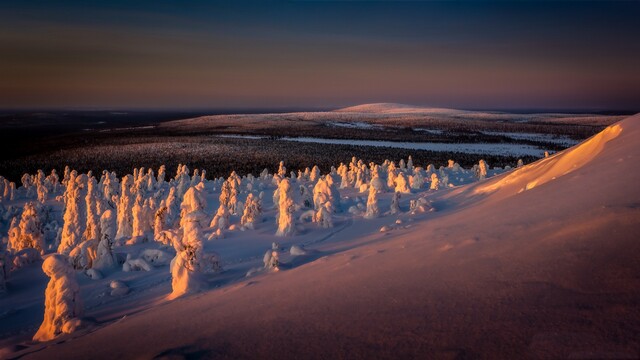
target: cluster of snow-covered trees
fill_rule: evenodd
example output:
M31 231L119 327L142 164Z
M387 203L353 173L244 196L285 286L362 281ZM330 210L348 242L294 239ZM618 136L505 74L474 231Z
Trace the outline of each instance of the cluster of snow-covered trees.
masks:
M7 291L6 283L12 270L37 261L44 255L43 270L51 279L46 292L45 319L34 339L43 341L73 330L81 313L81 304L75 273L81 272L96 280L113 271L151 270L156 266L169 265L172 278L172 299L206 286L206 274L220 271L222 262L218 254L205 251L203 243L221 238L229 231L249 231L260 228L265 220L263 213L268 210L275 211L276 236L292 236L305 227L333 228L336 214L345 212L352 216L367 219L400 212L400 200L403 194L421 191L433 191L487 176L489 167L483 159L469 171L452 161L437 170L431 163L425 168L415 165L410 157L399 162L367 163L354 157L349 163L333 167L324 174L317 166L296 171L288 171L284 162L280 163L277 172L272 174L266 169L256 177L250 173L242 177L233 171L227 178L207 179L205 171L190 171L186 165L179 165L174 178L167 179L165 166L160 167L157 174L151 169L140 168L120 179L114 172L104 171L97 178L93 173L81 174L66 167L61 178L54 170L49 176L40 171L33 175L24 174L21 188L0 177L0 227L7 235L0 244L0 293ZM147 249L136 258L118 256L117 247L156 242L161 249ZM367 200L345 208L344 191L360 193ZM278 251L272 248L265 257L265 267L278 269ZM424 198L411 201L410 211L423 211L429 205ZM378 197L383 193L391 193L391 205L382 210ZM264 208L265 193L272 193L273 208ZM218 201L217 209L209 204L216 197Z

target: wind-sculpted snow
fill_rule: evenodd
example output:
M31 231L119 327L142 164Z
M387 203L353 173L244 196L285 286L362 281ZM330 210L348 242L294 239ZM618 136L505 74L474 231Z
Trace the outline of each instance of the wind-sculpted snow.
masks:
M131 235L118 240L110 250L104 234L115 234L115 208L103 220L100 256L111 254L118 264L133 258L147 261L149 269L125 272L119 267L103 267L104 279L89 278L84 268L75 270L86 312L75 333L58 335L57 342L40 345L28 342L38 325L27 313L42 311L44 278L35 263L10 270L5 294L0 299L1 309L17 309L1 313L2 357L56 358L150 358L176 355L209 358L542 358L633 358L638 356L640 282L638 230L640 226L640 174L633 161L640 156L640 115L620 122L575 147L514 170L496 169L480 158L474 168L464 169L453 160L441 166L416 163L414 159L376 164L355 158L329 169L292 169L281 162L278 172L210 179L181 167L175 178L160 182L148 171L135 171L125 196L139 195L155 205L161 226L146 241L130 242ZM37 201L37 192L18 186L12 200L2 201L3 210L35 201L37 215L47 206L56 209L51 217L61 221L64 187L80 186L69 172L68 180L43 203ZM172 221L167 221L168 203L183 203ZM45 240L45 260L57 249L56 239ZM20 218L20 211L4 210L0 219ZM28 286L14 282L29 280L36 285ZM107 174L96 185L103 190ZM119 206L118 193L110 203ZM37 178L25 182L38 186Z
M507 188L519 192L529 190L566 175L578 169L591 163L595 157L603 151L607 143L616 138L623 132L624 124L629 124L628 127L634 127L631 124L632 118L621 123L618 123L608 127L600 133L574 147L539 161L526 167L521 168L512 172L512 173L479 186L475 190L476 193L489 193Z

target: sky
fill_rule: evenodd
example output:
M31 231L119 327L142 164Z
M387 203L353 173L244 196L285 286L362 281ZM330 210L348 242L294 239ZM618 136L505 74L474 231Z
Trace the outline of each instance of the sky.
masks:
M332 108L374 102L388 102L467 109L545 109L640 110L640 2L526 2L451 1L447 2L360 1L228 2L200 1L37 1L3 0L0 10L0 108L167 109L246 108Z

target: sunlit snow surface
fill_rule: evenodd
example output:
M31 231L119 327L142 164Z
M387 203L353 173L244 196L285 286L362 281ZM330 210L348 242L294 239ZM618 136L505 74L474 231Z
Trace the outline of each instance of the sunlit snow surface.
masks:
M426 186L400 197L400 214L383 214L389 210L392 193L379 194L380 217L365 220L361 213L342 212L334 216L334 227L326 229L297 219L298 228L295 236L275 238L276 224L272 198L275 185L263 180L265 216L255 230L225 232L225 238L205 241L205 250L216 251L224 261L225 272L209 276L206 292L167 303L171 280L166 264L147 272L113 272L101 280L91 280L78 271L85 308L95 323L54 343L37 345L25 342L34 333L40 320L45 280L36 263L11 273L8 294L0 298L0 346L5 346L0 357L28 354L37 359L88 357L97 352L128 358L149 358L179 354L199 354L205 357L253 357L294 358L312 354L324 358L349 357L355 351L363 357L443 358L478 354L488 357L513 358L528 355L534 358L637 358L638 300L640 296L637 231L640 227L640 174L634 161L640 156L640 115L610 127L580 145L502 175L503 170L490 170L488 180L476 182L474 172L443 169L454 188L430 192ZM278 273L259 271L265 251L271 250L272 242L279 242L282 268ZM368 194L352 187L340 190L343 208L364 206ZM206 183L207 210L211 215L218 206L219 182ZM132 291L121 298L108 295L108 283L115 279L126 282ZM158 243L118 247L116 252L138 255L146 247L163 248ZM409 212L409 202L423 197L434 211ZM304 245L305 255L293 256L292 245Z

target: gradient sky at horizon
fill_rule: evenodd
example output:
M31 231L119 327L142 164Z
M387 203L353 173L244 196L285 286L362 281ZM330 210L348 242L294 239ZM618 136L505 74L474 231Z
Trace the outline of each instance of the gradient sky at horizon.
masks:
M338 107L371 102L396 102L420 105L476 109L531 109L640 110L640 2L432 2L300 1L296 2L124 1L42 1L4 1L0 13L0 108L227 108Z

